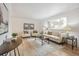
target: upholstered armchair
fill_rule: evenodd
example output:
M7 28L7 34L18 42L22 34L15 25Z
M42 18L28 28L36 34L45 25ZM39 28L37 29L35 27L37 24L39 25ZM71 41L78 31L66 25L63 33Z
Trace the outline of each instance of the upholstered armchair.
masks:
M24 33L22 35L23 38L32 36L30 35L29 31L24 31Z
M39 35L38 31L34 30L31 35L33 36L31 37L37 37Z

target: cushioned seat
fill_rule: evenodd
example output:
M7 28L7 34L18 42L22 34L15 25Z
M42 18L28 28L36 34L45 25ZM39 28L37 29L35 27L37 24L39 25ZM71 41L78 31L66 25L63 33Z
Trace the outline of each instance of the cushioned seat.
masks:
M39 35L38 31L34 30L31 35L33 36L31 37L35 37Z
M23 33L22 36L23 37L30 37L31 36L29 32L27 31Z
M60 33L54 32L49 32L48 34L44 34L43 33L44 37L48 37L49 39L58 43L62 43L62 37Z

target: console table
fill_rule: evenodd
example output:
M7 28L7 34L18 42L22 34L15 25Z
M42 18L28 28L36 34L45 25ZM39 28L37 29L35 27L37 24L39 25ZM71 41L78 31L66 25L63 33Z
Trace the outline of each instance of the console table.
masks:
M10 41L6 42L7 41L3 42L4 43L0 45L0 55L7 55L10 51L14 50L14 54L16 57L16 50L14 49L17 49L18 55L20 55L18 47L22 42L22 40L19 36L15 41L11 41L12 38L11 37Z
M67 37L63 37L64 42L67 44L69 39L70 40L72 41L72 50L75 46L77 49L77 38L74 37L74 36L71 36Z

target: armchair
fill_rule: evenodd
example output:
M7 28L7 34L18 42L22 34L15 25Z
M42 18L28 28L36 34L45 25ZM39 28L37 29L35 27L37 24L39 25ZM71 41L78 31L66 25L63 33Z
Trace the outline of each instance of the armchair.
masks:
M24 33L22 35L23 38L30 37L31 36L29 32L28 31L24 31Z
M31 37L37 37L39 35L38 31L34 30L31 35L33 36Z

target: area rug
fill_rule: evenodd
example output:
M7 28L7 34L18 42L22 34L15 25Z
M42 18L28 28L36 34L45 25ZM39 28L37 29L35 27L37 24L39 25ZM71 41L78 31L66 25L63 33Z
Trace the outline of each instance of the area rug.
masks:
M57 50L63 48L63 46L50 41L49 44L46 42L44 42L43 46L42 43L41 39L37 38L36 37L36 41L35 38L28 38L27 41L35 47L35 53L34 51L33 55L38 56L45 56L52 52Z

